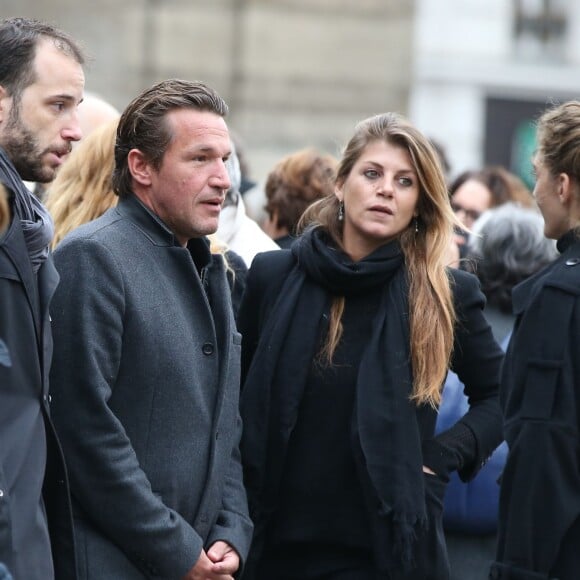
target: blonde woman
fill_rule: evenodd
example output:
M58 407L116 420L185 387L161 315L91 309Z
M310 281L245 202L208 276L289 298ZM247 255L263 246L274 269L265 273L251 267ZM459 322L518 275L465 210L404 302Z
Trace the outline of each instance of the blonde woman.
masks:
M390 113L365 119L357 127L339 163L333 194L313 204L302 219L308 227L290 249L258 256L251 268L238 322L243 336L244 381L242 399L244 472L256 535L244 579L311 580L448 579L449 571L441 521L442 500L450 472L456 469L464 480L473 478L501 439L501 422L497 394L502 354L483 315L484 298L473 275L446 268L447 253L455 222L437 156L427 139L404 118ZM466 415L444 434L433 436L443 381L450 365L464 381L471 406Z

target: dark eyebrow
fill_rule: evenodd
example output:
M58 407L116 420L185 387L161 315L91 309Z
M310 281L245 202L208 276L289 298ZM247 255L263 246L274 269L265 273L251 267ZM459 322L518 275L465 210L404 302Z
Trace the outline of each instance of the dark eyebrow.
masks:
M397 174L405 173L409 173L415 175L417 175L417 173L413 168L409 167L407 168L398 169ZM373 166L380 169L383 169L383 165L379 163L372 160L369 160L365 162L368 163Z
M51 101L56 100L62 100L76 102L76 101L75 97L69 94L54 94L56 95L51 95L47 97L47 100ZM78 102L80 103L85 99L80 99L82 100Z
M218 151L215 147L208 145L198 145L184 150L184 154L191 156L203 155L216 156L222 159L228 159L231 155L231 150L226 152L225 155L218 155Z

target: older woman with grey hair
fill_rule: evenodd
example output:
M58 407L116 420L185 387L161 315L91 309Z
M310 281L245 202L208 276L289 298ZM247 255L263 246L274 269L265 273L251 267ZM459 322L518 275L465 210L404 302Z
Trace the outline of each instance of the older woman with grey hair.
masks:
M554 240L547 239L543 234L544 222L539 212L533 208L526 208L511 201L486 211L474 224L468 243L468 264L480 280L482 289L487 299L486 316L492 327L496 340L501 343L512 329L514 317L512 310L511 292L513 287L553 261L558 254Z

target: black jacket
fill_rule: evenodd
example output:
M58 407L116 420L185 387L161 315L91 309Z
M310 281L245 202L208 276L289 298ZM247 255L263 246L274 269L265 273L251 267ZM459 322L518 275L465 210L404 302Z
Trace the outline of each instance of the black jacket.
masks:
M49 305L59 278L50 256L34 276L19 218L14 216L7 230L0 240L0 561L5 563L15 578L46 580L54 577L45 507L50 524L55 523L50 516L55 505L69 506L64 463L49 415L48 375L52 353L52 343L49 316ZM67 531L68 546L73 546L70 510L63 512L69 515L58 519L58 525ZM58 561L55 556L56 578L59 576ZM45 494L44 506L42 496L43 482Z
M513 302L517 318L502 374L500 399L504 416L505 437L510 449L501 484L500 515L497 562L492 568L491 578L504 578L577 580L580 568L580 269L580 242L571 232L559 241L558 248L563 252L558 260L514 289Z
M476 457L466 462L460 476L465 480L473 478L501 440L499 424L500 413L497 398L502 351L492 337L491 330L482 313L485 300L475 277L464 272L451 270L458 319L453 367L465 383L471 406L469 413L461 420L473 433L477 442ZM279 297L280 289L294 262L290 251L277 251L256 256L251 268L239 318L239 328L243 335L242 370L244 377L250 365L264 325L270 314L275 315L273 307ZM412 580L445 579L446 557L441 522L441 513L445 482L426 486L427 504L431 510L432 525L422 548L427 556L421 564L426 567L413 574L399 577ZM425 464L430 465L439 462L434 455L438 447L433 445L436 411L428 406L422 406L417 411ZM369 540L371 544L382 545L379 527L371 520L371 525L377 536ZM261 498L251 498L252 482L247 481L250 504L259 503ZM273 449L271 444L267 452L274 455L285 454L285 449ZM258 537L265 526L264 522L254 521ZM259 543L261 538L255 537L255 541ZM363 480L363 487L369 488Z

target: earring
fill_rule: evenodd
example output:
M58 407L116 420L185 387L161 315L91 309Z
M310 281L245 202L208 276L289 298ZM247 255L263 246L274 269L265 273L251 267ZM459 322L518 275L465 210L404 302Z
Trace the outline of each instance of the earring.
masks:
M343 221L344 219L344 205L343 201L339 201L339 205L338 218L339 221Z
M417 234L419 231L418 218L419 217L415 216L414 221L415 230L415 234Z

